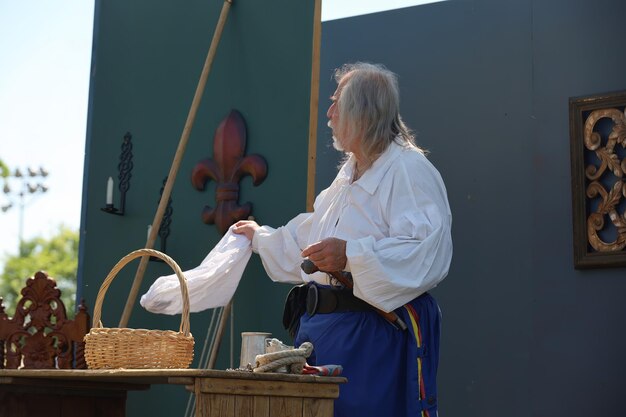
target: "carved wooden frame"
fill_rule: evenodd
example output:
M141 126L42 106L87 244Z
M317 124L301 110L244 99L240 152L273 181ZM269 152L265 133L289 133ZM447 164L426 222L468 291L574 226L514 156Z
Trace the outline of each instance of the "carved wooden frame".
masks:
M81 369L87 368L84 353L85 346L84 337L89 331L89 316L83 301L73 320L67 318L66 310L61 298L61 291L57 288L55 280L41 270L32 277L27 279L25 287L21 291L22 296L18 301L14 317L8 318L0 297L0 369L6 369L68 369L72 368Z
M626 266L626 91L622 92L574 98L569 99L572 201L573 205L573 226L574 266L578 269L586 268Z

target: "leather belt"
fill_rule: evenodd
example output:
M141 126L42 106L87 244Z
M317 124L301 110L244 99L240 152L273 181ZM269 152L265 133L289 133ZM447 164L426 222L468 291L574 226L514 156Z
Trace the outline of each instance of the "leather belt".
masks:
M331 288L319 287L313 284L308 286L306 301L306 310L309 315L312 316L318 313L322 314L342 312L371 311L372 307L366 302L354 296L351 289L343 288Z

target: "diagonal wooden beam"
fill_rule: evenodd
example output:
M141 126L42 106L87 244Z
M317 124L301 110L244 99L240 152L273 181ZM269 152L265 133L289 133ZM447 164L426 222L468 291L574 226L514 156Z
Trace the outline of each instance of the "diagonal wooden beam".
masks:
M187 144L205 88L209 73L212 65L231 4L233 0L225 0L217 24L198 84L194 96L181 136L168 176L152 225L146 244L146 249L152 249L161 224L162 220ZM119 323L120 328L126 327L128 322L139 291L144 274L149 260L149 256L143 256L140 263L127 299L127 301Z

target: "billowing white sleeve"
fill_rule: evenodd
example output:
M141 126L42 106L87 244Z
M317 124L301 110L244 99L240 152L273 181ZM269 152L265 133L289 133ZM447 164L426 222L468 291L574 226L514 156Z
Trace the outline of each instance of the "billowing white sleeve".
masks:
M276 229L267 226L263 226L256 230L252 243L252 250L260 255L264 267L267 273L273 281L277 282L292 283L298 284L303 282L301 275L301 268L302 258L301 253L304 248L305 244L299 236L307 236L310 228L310 218L313 213L303 213L297 216L284 226Z
M452 256L451 215L443 182L434 168L409 166L401 166L394 176L392 182L379 196L382 209L389 226L388 236L377 240L371 236L348 241L346 253L354 281L354 295L385 311L391 311L403 305L436 286L447 275Z

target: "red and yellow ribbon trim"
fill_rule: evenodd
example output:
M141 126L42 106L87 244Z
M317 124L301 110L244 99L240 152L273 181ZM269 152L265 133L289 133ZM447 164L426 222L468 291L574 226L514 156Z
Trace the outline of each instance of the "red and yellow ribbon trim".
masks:
M422 346L422 340L421 331L419 325L419 317L412 305L407 305L404 306L408 313L416 340L418 351ZM418 374L419 388L419 401L424 400L426 396L425 387L422 370L422 357L417 357ZM430 414L428 410L421 410L421 417L430 417Z

